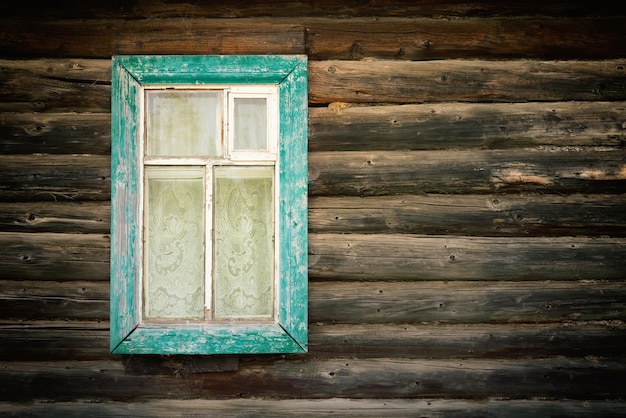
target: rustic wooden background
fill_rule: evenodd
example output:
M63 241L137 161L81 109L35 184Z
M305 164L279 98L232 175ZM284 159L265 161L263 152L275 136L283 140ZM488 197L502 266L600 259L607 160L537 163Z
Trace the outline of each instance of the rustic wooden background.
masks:
M626 407L626 151L626 4L606 1L395 0L200 2L180 0L118 0L37 2L24 0L0 3L0 414L7 416L201 414L283 416L355 415L360 416L621 416ZM110 57L114 54L269 54L308 54L310 103L309 122L309 223L310 353L291 356L194 357L118 356L108 354L110 169Z

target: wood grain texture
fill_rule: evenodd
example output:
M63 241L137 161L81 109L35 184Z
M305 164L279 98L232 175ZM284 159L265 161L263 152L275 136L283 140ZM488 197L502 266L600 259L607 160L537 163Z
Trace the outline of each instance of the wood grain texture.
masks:
M626 153L622 150L589 149L579 150L552 148L508 151L504 150L442 151L363 151L310 153L309 158L310 196L368 196L402 194L422 194L426 193L443 194L526 193L568 194L579 193L623 193L626 188Z
M110 113L7 113L0 113L0 149L5 154L32 154L35 149L38 153L55 154L89 154L106 155L110 154Z
M0 173L0 199L4 201L47 201L56 202L61 201L106 200L110 199L111 181L111 159L109 155L104 156L94 155L36 155L22 155L0 156L0 165L4 168Z
M562 323L502 325L498 324L466 324L460 325L426 324L359 324L315 324L311 329L310 353L318 357L342 355L355 358L398 357L433 359L454 359L483 358L498 359L528 357L563 356L596 356L606 358L621 358L626 343L624 337L626 330L620 321L601 321L592 323L566 322Z
M169 54L221 55L226 54L304 54L305 48L304 27L296 23L281 23L266 19L241 20L173 19L161 19L123 20L119 19L38 21L37 20L4 20L0 37L1 44L0 55L7 57L27 57L31 58L44 57L56 58L61 57L76 57L103 58L115 55Z
M390 233L465 236L507 236L526 237L551 236L626 237L626 215L622 209L626 204L626 194L608 195L597 194L591 195L576 194L563 196L530 193L523 195L505 194L483 195L449 195L435 194L361 197L312 197L309 201L309 229L311 233L343 233L386 234ZM28 222L23 221L25 230Z
M452 151L369 152L365 151L343 152L319 152L309 154L309 195L314 196L365 196L432 193L470 194L531 192L552 194L589 193L622 193L626 190L625 153L620 149L610 150L593 148L584 150L548 148L531 150L502 151L498 150ZM6 169L0 173L0 197L6 201L80 201L106 200L110 198L110 156L50 155L0 156L0 163Z
M373 61L363 60L359 61L345 60L310 61L310 102L316 104L326 104L334 102L363 103L437 103L453 101L476 102L574 101L619 101L626 97L626 60L584 61L558 61L508 60L489 62L478 60L450 60L406 62L389 60Z
M309 287L309 323L314 324L459 324L529 324L580 321L624 321L626 317L625 291L623 281L588 281L551 282L425 281L376 281L361 283L346 281L310 282ZM1 296L2 304L0 321L20 320L35 321L54 320L86 321L107 320L109 311L109 287L107 282L82 280L59 282L48 280L28 280L22 281L4 280Z
M494 61L476 60L454 60L411 62L390 60L374 61L347 61L343 60L309 61L309 104L316 105L336 102L357 103L393 103L400 104L433 102L438 103L453 101L476 102L578 101L619 101L626 97L626 60L620 59L592 61L551 61L517 60ZM0 81L0 112L106 112L110 110L111 60L58 59L9 60L3 59L0 63L2 74Z
M134 19L157 18L241 18L246 17L341 16L362 16L431 17L435 18L454 17L522 16L530 14L541 16L552 16L589 17L623 15L625 11L622 3L608 2L573 2L564 0L552 1L530 0L523 3L494 0L471 1L463 0L430 0L417 2L407 1L381 0L365 2L358 0L326 1L296 0L277 0L271 1L257 0L230 2L197 2L189 0L156 0L150 1L98 0L87 2L76 0L59 0L53 5L45 3L41 4L34 0L25 0L16 4L0 4L0 15L9 18L34 18L52 20L64 19L103 18Z
M554 146L571 147L621 147L626 137L626 107L618 102L536 102L532 103L453 103L410 105L356 106L345 103L333 103L327 107L311 108L309 112L310 128L309 151L408 150L463 149L510 149Z
M562 323L528 324L463 324L459 325L435 324L333 324L314 323L310 330L309 354L305 357L330 358L338 356L358 358L385 358L454 359L503 359L520 357L537 358L549 356L593 356L605 358L620 358L626 347L626 329L621 321L605 321L585 322L567 321ZM108 355L109 335L109 321L43 321L22 321L18 324L0 323L0 357L6 361L27 361L35 357L38 361L60 361L70 358L77 360L120 360L121 355ZM152 364L145 364L164 374L178 375L177 370L156 367ZM180 372L192 373L187 367Z
M357 288L354 283L345 281L324 283L315 282L310 285L311 322L354 324L409 323L445 323L456 324L469 323L476 324L499 323L505 324L544 323L563 321L623 321L625 317L624 282L583 281L553 282L469 282L465 281L419 282L393 282L387 281L360 283Z
M556 19L538 17L462 19L437 20L433 19L393 19L376 17L347 20L338 25L328 20L311 21L307 23L309 54L315 60L330 59L355 60L367 58L417 60L429 60L463 58L518 58L522 57L544 59L598 59L622 56L624 37L622 29L625 21L622 17L603 19Z
M110 234L110 203L106 201L101 202L24 202L0 203L0 230L4 232L23 232L80 233Z
M313 59L361 59L366 58L410 60L472 58L601 59L624 56L626 37L622 30L625 20L623 16L554 19L550 17L505 17L448 19L385 17L360 17L342 18L340 26L333 18L263 18L209 19L190 17L179 17L173 18L147 19L79 19L39 20L18 18L4 19L0 36L0 55L17 58L54 57L76 57L102 58L117 54L307 54Z
M0 2L0 299L0 416L182 416L208 413L221 416L397 416L454 417L623 416L626 301L625 237L626 5L618 2L463 0L391 0L199 2L183 0L38 1ZM186 367L183 359L109 355L109 287L111 54L228 54L307 53L309 60L309 354L240 356L238 369L222 372L210 356L186 358L204 367Z
M348 417L405 417L417 414L424 418L456 418L460 416L510 416L514 417L563 416L587 416L591 414L597 414L607 418L622 418L626 403L621 401L557 400L536 399L530 400L493 399L480 401L456 399L362 399L332 398L311 400L305 399L217 399L213 400L199 399L186 399L182 401L169 399L128 402L100 401L96 403L87 401L57 402L36 401L28 404L13 402L0 402L0 412L3 416L20 417L26 414L32 417L62 416L70 418L78 418L86 416L109 416L113 417L160 416L183 417L196 415L200 411L210 411L222 417L238 417L249 415L257 417L289 417L296 416L316 418L327 415L338 415Z
M110 236L101 234L67 234L45 233L40 234L0 232L0 241L3 247L3 256L0 260L0 278L5 279L42 280L79 280L84 279L109 281L109 258Z
M523 238L428 236L401 234L380 235L374 234L318 234L310 237L309 274L314 279L389 280L529 280L624 279L626 244L623 239L599 238L555 237Z
M365 398L398 398L429 399L435 397L487 400L492 397L520 399L539 397L553 399L604 400L608 393L623 397L625 389L621 384L624 371L623 362L563 358L504 360L462 360L458 361L378 358L374 360L366 359L337 358L326 360L283 361L272 363L252 362L241 364L238 372L198 374L187 377L156 375L127 375L121 363L115 361L49 362L43 370L39 362L0 362L0 394L5 401L36 399L50 399L67 400L88 398L95 387L108 387L106 397L101 396L100 400L137 401L159 398L154 389L168 393L169 397L183 399L232 398L234 394L244 398L295 398L304 390L310 400L338 397Z

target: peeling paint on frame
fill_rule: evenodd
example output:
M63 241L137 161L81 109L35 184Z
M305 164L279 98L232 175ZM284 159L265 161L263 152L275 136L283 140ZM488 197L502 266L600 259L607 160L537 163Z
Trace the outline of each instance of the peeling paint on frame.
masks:
M307 56L269 56L113 56L112 77L112 194L111 225L111 313L110 350L117 354L234 354L257 353L306 353L308 344L307 201L307 124L308 107ZM278 202L279 228L279 305L277 322L269 324L144 324L140 322L138 293L136 287L142 264L139 232L141 215L138 199L140 157L136 139L141 85L175 85L275 84L279 90L279 137L278 152L279 198Z

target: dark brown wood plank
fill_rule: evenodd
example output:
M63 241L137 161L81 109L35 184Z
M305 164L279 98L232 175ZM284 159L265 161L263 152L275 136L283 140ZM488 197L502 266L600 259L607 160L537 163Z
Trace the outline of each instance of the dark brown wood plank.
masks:
M485 149L503 149L546 146L568 146L573 147L596 146L621 146L626 139L626 106L611 102L586 102L481 104L459 103L377 106L354 106L347 103L334 103L326 108L310 108L309 113L309 151L409 150L458 149L478 148Z
M309 276L314 279L385 280L553 280L598 279L624 279L626 270L626 240L618 238L550 237L529 238L467 237L406 235L398 234L383 235L373 234L316 234L309 237Z
M392 17L363 17L345 18L337 25L337 19L292 17L276 18L205 19L179 15L175 18L150 19L87 19L40 20L24 18L4 19L0 32L0 54L6 57L75 57L102 58L116 54L295 54L307 53L313 60L332 59L359 59L368 58L413 60L469 58L601 59L623 57L626 53L624 27L626 20L623 16L554 19L546 17L440 19Z
M348 233L381 234L395 233L412 234L469 236L509 236L513 237L554 236L626 237L626 195L571 195L565 196L540 194L516 195L415 195L356 197L313 197L309 199L309 232L314 233ZM21 221L20 225L27 226L28 221Z
M415 195L359 197L312 197L309 201L309 230L311 234L324 233L393 233L468 236L563 236L626 237L626 213L622 210L626 203L626 195L530 195L526 196L506 195ZM110 230L110 202L28 202L0 203L0 230L6 232L95 233L108 234Z
M506 151L501 150L441 151L380 151L318 152L309 154L309 193L313 196L364 196L431 193L446 194L517 193L525 192L569 194L574 193L623 193L626 189L626 172L624 168L626 154L623 150L548 148L541 149Z
M440 280L535 280L624 279L626 240L619 238L548 237L529 238L432 236L399 234L310 234L309 239L309 276L317 280L406 280L417 281ZM0 278L24 280L108 280L110 236L97 234L18 233L2 232L0 236L4 246L4 257L0 258Z
M0 203L0 232L43 232L66 233L87 233L110 234L110 203L106 201L100 202L34 202Z
M314 1L308 0L253 0L232 2L199 2L188 0L159 0L130 2L123 0L102 0L85 2L80 0L57 0L52 4L39 2L35 0L24 0L18 3L12 2L0 3L0 16L7 18L67 19L108 18L132 19L153 18L219 18L315 16L324 17L330 16L343 17L348 16L447 17L528 16L592 16L590 17L624 15L625 10L622 3L611 1L596 2L557 0L547 2L540 0L530 0L522 3L497 0L485 0L472 2L465 0L430 0L417 2L402 0L380 0L364 2L359 0L344 0L339 2L335 0Z
M384 60L380 61L349 61L345 60L323 61L313 61L309 62L310 102L314 104L326 104L334 102L367 103L415 103L460 101L465 102L515 102L538 101L617 101L626 99L626 59L600 61L555 61L509 60L505 61L449 60L412 62Z
M624 321L626 317L626 287L623 282L593 281L549 282L426 281L400 282L387 281L355 283L351 282L313 282L309 284L310 324L393 324L530 324L579 321ZM12 321L74 320L81 321L107 320L109 313L108 281L77 281L57 282L49 280L31 280L19 281L5 280L0 283L0 319L5 322Z
M328 415L336 415L344 417L404 417L417 415L421 418L457 418L462 416L483 417L580 417L591 416L609 418L623 418L623 412L626 408L626 402L609 400L590 401L586 400L550 400L542 399L520 400L505 400L495 399L479 401L458 399L359 399L334 398L330 399L187 399L183 401L176 399L147 400L140 402L83 401L65 402L55 402L37 401L26 404L15 402L0 402L0 414L9 417L39 417L60 416L68 418L81 418L87 416L106 416L117 417L158 416L180 417L196 415L200 411L208 411L221 417L239 417L243 416L268 417L306 417L317 418Z
M104 58L120 54L305 54L304 26L294 23L283 23L268 19L185 19L110 20L65 20L45 21L16 19L4 21L0 31L0 55L5 57L26 58L47 57L51 58L68 57Z
M558 398L593 400L622 399L626 394L626 388L622 384L625 367L623 362L557 358L526 360L461 360L453 362L446 360L378 359L362 359L339 358L327 360L283 361L241 364L238 372L208 373L188 376L144 375L126 374L120 362L111 361L81 362L0 362L0 397L6 401L41 399L54 399L58 401L96 397L100 400L139 401L158 398L159 394L167 393L169 398L296 398L305 392L308 399L341 397L362 398L432 398L491 399L500 397L520 399L529 398Z
M309 232L314 233L399 233L437 235L476 236L559 236L626 237L626 213L622 210L626 203L626 195L532 195L521 196L501 195L416 195L357 197L312 197L309 201ZM30 202L0 203L0 230L7 232L110 233L110 203L103 202Z
M312 105L336 102L367 103L395 103L400 104L433 102L437 103L455 101L470 102L585 101L623 101L626 97L626 60L588 61L546 61L516 60L502 61L456 60L414 62L388 61L309 61L309 100ZM31 60L0 60L0 112L110 112L110 60L35 59Z
M3 250L0 259L0 279L49 280L96 280L109 281L109 262L110 236L101 234L88 234L22 233L0 232L0 240Z
M568 322L553 324L519 324L514 326L495 324L465 325L382 324L346 325L310 324L309 341L309 356L316 358L332 358L338 356L356 358L384 358L461 359L471 358L502 359L561 356L577 357L594 356L606 358L621 358L626 348L626 329L620 321L600 321L591 323ZM39 361L119 359L120 356L109 355L109 321L49 321L27 322L22 321L17 324L0 324L0 357L5 361L27 361L34 358Z
M506 324L537 323L548 323L564 321L623 321L626 317L626 287L623 282L578 281L560 282L455 282L382 282L356 283L350 282L310 282L310 323L349 324L411 323L416 324L432 323L471 324L501 323Z
M76 280L64 282L25 280L21 281L13 280L2 280L0 290L0 318L3 322L40 321L44 320L59 321L67 321L68 327L74 320L87 321L99 321L108 320L109 314L109 282L99 281Z
M535 17L517 18L451 19L412 19L360 18L350 19L338 24L330 20L312 20L307 22L308 53L312 60L331 59L361 59L366 58L420 60L470 58L493 58L578 59L602 59L623 57L626 51L624 44L626 35L623 30L626 21L625 17L573 19L558 19Z
M48 59L24 60L0 60L0 112L7 112L110 112L111 80L111 66L110 59L104 60L73 59L60 60Z
M585 193L623 193L626 188L626 177L623 166L626 156L624 150L548 148L536 150L502 151L481 150L469 151L356 152L327 152L311 153L309 157L309 191L312 196L363 196L434 193L466 194L531 192L556 194ZM94 155L6 155L0 157L3 169L0 173L0 199L7 201L73 201L108 200L110 196L110 157Z
M109 355L109 321L50 321L9 323L9 321L3 321L0 325L0 357L6 361L26 361L30 359L36 359L40 361L63 360L87 360L120 359L120 356Z
M519 324L514 326L497 324L463 325L386 324L364 325L352 324L344 325L311 324L310 333L309 354L318 358L326 356L341 356L357 358L373 358L380 357L403 358L448 359L487 358L495 359L545 357L558 356L575 357L596 356L606 358L622 358L626 345L626 329L621 321L605 321L592 323L566 322L562 324Z
M0 173L0 200L7 201L54 201L110 200L110 155L2 155L0 159L0 165L3 169Z
M59 154L94 154L105 155L111 152L111 134L111 113L0 113L0 149L5 154L31 154L36 153Z

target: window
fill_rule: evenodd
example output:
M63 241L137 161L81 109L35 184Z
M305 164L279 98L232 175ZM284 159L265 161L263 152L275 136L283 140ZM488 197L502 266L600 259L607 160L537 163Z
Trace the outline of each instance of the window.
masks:
M307 58L300 56L117 56L113 58L112 101L111 333L111 352L131 354L199 354L294 353L307 351Z

